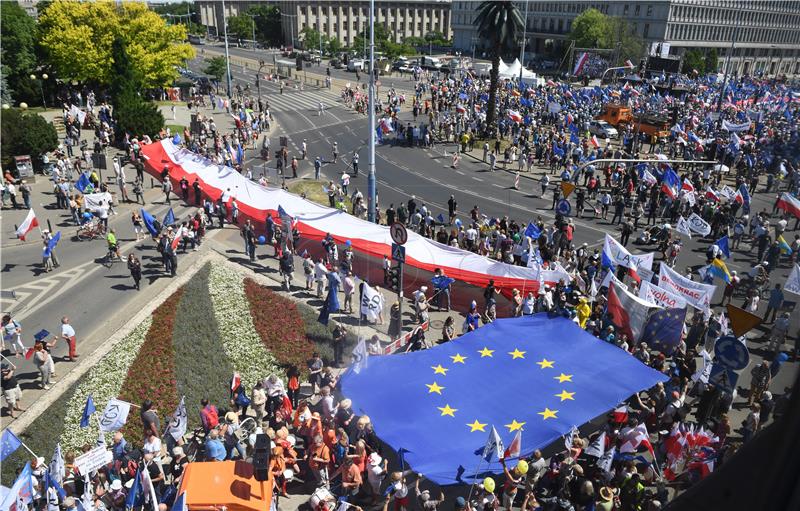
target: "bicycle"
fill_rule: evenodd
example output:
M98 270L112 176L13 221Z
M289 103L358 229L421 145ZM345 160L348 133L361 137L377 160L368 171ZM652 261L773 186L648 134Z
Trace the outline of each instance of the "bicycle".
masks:
M190 462L201 461L205 461L205 432L203 428L196 428L193 432L189 440L185 445L184 451Z
M110 245L107 252L102 261L103 265L109 268L115 263L123 260L121 255L118 254L118 245Z
M97 238L105 235L105 231L103 227L100 223L91 222L86 224L79 226L76 233L77 238L81 241L93 240Z

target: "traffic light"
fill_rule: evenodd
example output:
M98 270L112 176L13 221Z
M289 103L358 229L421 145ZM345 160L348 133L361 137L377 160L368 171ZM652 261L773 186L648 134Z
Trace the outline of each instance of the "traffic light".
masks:
M389 267L389 286L392 291L399 292L400 290L400 270L399 266Z
M298 54L296 58L296 70L298 71L302 71L303 69L303 63L302 56Z

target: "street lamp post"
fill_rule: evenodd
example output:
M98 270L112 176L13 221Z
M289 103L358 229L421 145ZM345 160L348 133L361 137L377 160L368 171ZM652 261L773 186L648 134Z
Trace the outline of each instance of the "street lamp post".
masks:
M525 5L525 13L523 29L523 36L521 45L520 58L520 63L521 65L519 79L521 85L523 78L523 74L525 67L524 63L525 59L525 54L527 31L528 3L528 0L526 0Z
M230 100L232 92L231 73L230 66L229 47L227 25L227 18L226 13L225 0L222 0L223 19L224 31L225 50L226 66L226 77L227 95Z
M41 80L37 80L37 79L36 75L32 74L30 75L30 79L34 81L37 81L39 85L41 94L42 96L43 107L46 109L47 108L45 96L43 88L43 82L49 78L47 74L43 73L41 76Z
M375 104L375 87L374 64L374 29L375 7L374 0L370 0L370 49L368 102L369 112L369 129L368 138L369 142L368 177L368 220L375 223L376 213L376 186L375 163L375 143L376 133Z
M263 60L259 60L259 66L256 77L256 84L259 103L260 106L261 102L260 78L262 70L265 65L265 61Z

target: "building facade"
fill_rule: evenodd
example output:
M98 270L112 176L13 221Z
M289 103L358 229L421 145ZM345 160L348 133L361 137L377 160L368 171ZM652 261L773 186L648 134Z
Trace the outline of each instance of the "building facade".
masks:
M800 0L607 0L603 1L581 0L560 2L533 0L516 0L516 4L524 16L527 7L526 48L526 61L535 57L560 56L569 43L568 36L575 18L586 9L595 8L608 15L620 17L628 21L634 30L647 44L648 49L663 48L664 54L681 55L690 49L717 50L720 72L730 55L731 71L739 74L800 75ZM474 24L478 2L452 1L452 22L455 48L467 53L477 51L480 55L480 44ZM634 60L643 56L625 56Z
M369 0L347 0L343 1L329 0L294 1L281 0L267 3L279 6L283 19L283 37L286 45L296 45L300 43L300 32L308 27L318 30L325 36L338 39L345 46L351 46L357 35L366 29L369 19ZM405 37L423 37L430 32L440 32L448 38L452 36L450 10L451 4L450 0L428 1L397 1L375 0L375 23L383 25L399 44ZM220 1L195 1L201 24L206 25L209 35L223 34L225 17L237 15L244 12L252 5L266 3L241 0L230 0L225 2L225 12Z

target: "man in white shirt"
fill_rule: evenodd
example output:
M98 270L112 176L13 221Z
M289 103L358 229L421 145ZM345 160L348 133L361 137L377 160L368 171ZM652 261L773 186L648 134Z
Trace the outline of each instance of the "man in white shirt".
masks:
M317 297L320 298L323 296L325 289L326 276L328 272L327 268L324 263L324 261L321 257L314 268L314 278L317 284Z
M68 360L72 361L79 356L76 351L76 333L74 329L70 324L70 319L66 316L64 316L61 321L62 321L62 327L61 334L62 338L66 341L69 347L69 353Z

